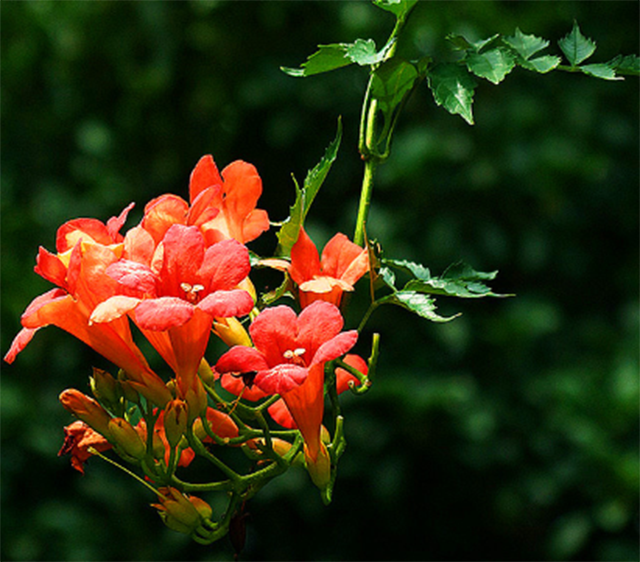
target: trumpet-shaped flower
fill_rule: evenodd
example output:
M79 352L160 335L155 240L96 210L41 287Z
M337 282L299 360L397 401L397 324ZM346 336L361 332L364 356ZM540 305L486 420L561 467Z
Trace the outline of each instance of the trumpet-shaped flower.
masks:
M284 400L280 399L268 408L269 415L279 424L288 429L297 429L296 423L288 409ZM336 388L338 395L345 391L349 388L350 384L357 386L359 383L358 379L343 368L337 368L335 372L336 376ZM367 362L358 355L352 354L347 354L344 358L345 363L357 369L362 373L366 375L368 371L368 367Z
M267 212L255 208L262 191L262 182L254 166L242 161L233 162L224 169L221 176L211 154L201 158L192 172L189 187L190 203L173 194L165 194L153 200L147 204L141 226L150 233L156 244L160 242L170 227L175 224L198 227L204 236L207 246L225 239L231 238L243 243L253 240L270 227Z
M255 347L235 346L223 355L216 364L216 371L221 374L228 373L253 374L252 383L267 395L281 394L288 409L305 439L305 453L310 462L315 463L321 451L326 452L319 439L324 407L324 364L346 353L355 345L358 335L356 330L342 332L343 319L338 308L330 303L319 301L310 305L297 316L293 310L286 306L278 306L262 311L252 323L249 331Z
M89 318L92 310L100 303L116 294L117 283L105 273L108 266L118 261L123 251L123 237L118 232L126 218L130 205L118 217L114 217L104 224L94 219L77 219L66 223L58 229L56 244L58 254L51 253L41 247L37 257L36 273L59 286L34 299L22 315L23 329L18 333L4 359L11 364L40 328L50 325L54 325L72 334L125 371L134 387L152 401L162 406L172 396L162 381L149 367L144 357L133 341L128 321L125 317L100 325L90 325Z
M94 323L112 322L129 313L137 325L177 375L180 392L185 400L189 392L202 395L202 390L194 378L206 348L214 317L226 318L248 314L253 307L253 300L248 292L235 287L248 276L250 269L248 250L236 240L226 240L206 248L204 237L197 227L174 224L168 229L161 242L161 258L150 265L124 259L110 265L106 272L118 286L119 294L102 302L93 310L90 320Z
M292 279L298 286L300 303L303 308L317 300L323 300L339 306L344 291L353 291L355 283L368 271L369 265L368 254L366 248L361 248L349 240L344 234L338 233L327 243L320 258L317 248L302 227L298 238L291 251L291 262L289 270Z

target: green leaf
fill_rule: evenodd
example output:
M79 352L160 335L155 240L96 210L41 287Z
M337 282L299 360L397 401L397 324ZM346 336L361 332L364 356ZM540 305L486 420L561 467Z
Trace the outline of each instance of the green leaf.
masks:
M319 45L319 50L309 56L306 62L301 65L301 68L293 68L281 67L282 71L291 76L298 77L304 77L326 72L349 65L353 62L348 58L343 44L332 44L328 45Z
M439 277L432 277L428 268L414 262L401 260L383 259L382 262L384 266L402 270L410 274L414 278L407 282L403 289L417 292L467 298L475 298L488 296L497 297L510 296L495 293L482 282L496 278L497 271L491 272L479 272L463 262L456 263L451 266Z
M378 102L378 107L386 115L390 114L402 101L405 95L410 92L419 76L415 66L399 58L395 57L384 62L374 71L371 84L371 94Z
M597 64L584 65L579 67L580 71L587 75L606 80L624 80L623 76L617 76L615 71L612 67L605 63Z
M468 50L473 49L473 45L464 37L460 35L454 34L448 34L445 39L450 42L452 47L456 50Z
M425 280L431 279L431 275L429 269L420 264L410 261L404 260L382 259L383 264L402 270L409 273L414 277L418 279Z
M481 272L477 271L467 264L462 262L457 262L446 269L442 276L429 279L418 279L408 282L404 289L407 289L432 294L438 294L463 298L498 297L505 297L510 295L494 293L483 281L493 280L497 276L497 271L489 272Z
M545 48L549 45L549 41L535 36L522 33L520 29L516 28L514 36L510 37L504 37L503 41L516 51L526 62L532 55Z
M519 65L528 70L544 74L549 72L557 67L561 62L560 56L546 55L525 61L521 61Z
M388 11L393 12L397 19L404 19L415 5L416 5L418 0L372 0L374 5Z
M353 44L341 43L325 45L319 45L319 50L309 56L306 62L302 64L300 68L293 68L281 67L282 71L291 76L298 77L304 77L334 70L355 63L362 66L377 64L383 60L389 47L384 48L380 52L376 52L375 42L371 39L357 39Z
M337 156L342 136L342 127L341 120L339 120L336 136L327 148L323 157L317 165L307 173L302 190L294 179L296 192L296 198L294 204L290 208L290 216L283 223L278 233L278 246L277 255L285 257L289 256L292 247L295 243L310 207Z
M465 68L456 63L444 63L435 65L428 73L428 85L432 92L437 105L442 106L451 113L461 115L469 124L473 124L472 106L473 96L473 91L476 86L476 82Z
M393 289L395 289L395 275L393 271L388 267L381 267L378 272L377 278L381 280L384 284Z
M484 78L495 84L500 83L515 66L515 62L514 57L511 52L503 48L496 48L482 53L472 52L468 54L464 61L471 72L480 78Z
M558 43L570 64L574 68L593 54L596 49L596 43L590 39L583 36L576 22L574 22L572 31L562 39Z
M347 57L353 62L361 66L364 66L376 64L382 61L388 49L383 49L378 53L376 50L375 42L371 39L366 40L358 39L352 44L345 44L344 47Z
M442 317L435 312L436 308L434 299L422 293L413 291L404 290L398 291L379 300L378 303L383 304L393 304L404 308L422 317L435 322L447 322L456 318L459 314L449 317Z
M640 76L640 58L636 55L629 55L625 56L619 55L606 64L614 69L617 74L623 74Z

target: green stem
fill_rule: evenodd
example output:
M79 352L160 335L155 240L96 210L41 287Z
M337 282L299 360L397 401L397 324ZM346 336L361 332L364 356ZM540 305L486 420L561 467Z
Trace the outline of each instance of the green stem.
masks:
M372 70L363 102L361 117L359 137L359 150L365 166L357 215L354 237L354 244L363 245L364 241L366 224L371 202L373 186L373 180L377 165L388 156L388 148L391 140L387 138L385 154L381 155L378 149L378 140L376 136L376 125L378 113L378 101L371 96L371 88L376 66ZM406 15L398 20L387 42L388 50L382 62L389 60L395 55L398 43L398 37L406 21ZM388 132L389 137L393 130Z
M371 157L365 161L365 167L363 180L361 190L359 206L356 221L356 228L354 236L354 243L359 246L363 245L364 241L365 227L369 212L371 202L373 187L373 182L375 171L377 164L377 159Z

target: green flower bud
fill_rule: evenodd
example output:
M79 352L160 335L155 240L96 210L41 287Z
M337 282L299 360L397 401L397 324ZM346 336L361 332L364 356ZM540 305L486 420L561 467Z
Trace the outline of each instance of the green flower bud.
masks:
M109 372L93 367L93 374L90 378L90 384L93 395L100 401L104 402L108 405L117 403L122 395L119 385L115 378Z
M142 439L136 430L129 422L122 418L112 418L109 422L109 430L114 444L121 448L124 453L136 459L141 460L146 455L146 447Z
M188 496L183 494L174 488L168 487L157 490L162 494L159 499L159 503L151 505L159 510L158 511L166 526L176 531L187 534L191 534L201 526L205 519L209 519L212 514L212 508L203 500L194 496Z
M164 415L164 424L166 437L169 444L173 449L178 444L187 431L188 415L188 407L185 401L177 398L167 404Z

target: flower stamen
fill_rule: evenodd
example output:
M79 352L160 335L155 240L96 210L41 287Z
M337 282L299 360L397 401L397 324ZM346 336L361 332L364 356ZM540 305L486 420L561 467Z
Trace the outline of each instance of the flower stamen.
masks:
M193 303L197 302L198 298L198 294L197 293L204 290L204 286L200 284L191 285L188 283L184 282L180 284L180 288L186 293L186 298L189 302Z
M302 357L306 352L306 349L302 348L297 348L294 350L287 350L283 353L283 357L289 360L293 363L299 365L304 366L304 361Z

